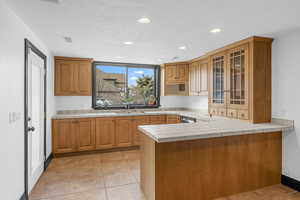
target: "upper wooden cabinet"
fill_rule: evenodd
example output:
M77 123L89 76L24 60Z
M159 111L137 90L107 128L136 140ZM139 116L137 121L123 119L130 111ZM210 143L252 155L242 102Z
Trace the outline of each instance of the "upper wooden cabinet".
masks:
M271 122L271 52L272 40L271 38L251 37L215 51L210 56L209 73L210 73L209 106L209 113L213 115L218 115L247 120L249 120L254 123Z
M181 63L171 63L165 64L161 66L161 75L163 76L161 84L162 89L161 90L161 95L164 96L175 96L173 95L180 96L187 96L189 92L188 87L189 71L189 67L188 63L184 62L179 62Z
M165 76L166 84L176 84L185 83L187 80L188 82L188 63L171 63L165 65Z
M92 83L91 72L92 67L91 66L92 59L78 58L59 57L55 57L55 96L91 96L91 88Z
M203 60L192 62L189 66L189 95L192 96L208 95L208 59L203 59Z

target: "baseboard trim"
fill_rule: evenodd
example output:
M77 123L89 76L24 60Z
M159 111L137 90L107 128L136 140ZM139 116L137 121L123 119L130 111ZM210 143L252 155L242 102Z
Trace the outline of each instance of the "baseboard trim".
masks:
M54 157L53 153L51 153L47 158L44 163L44 169L45 171L48 167L50 163Z
M24 192L20 198L20 200L28 200L28 199L25 192Z
M54 156L55 158L60 157L76 156L81 155L85 155L99 153L104 153L113 152L122 151L133 150L137 150L141 148L138 146L132 146L130 147L122 147L107 149L98 150L86 151L70 153L64 153L54 154Z
M282 175L281 178L281 182L282 184L287 186L291 188L300 192L300 181L297 180L284 175Z

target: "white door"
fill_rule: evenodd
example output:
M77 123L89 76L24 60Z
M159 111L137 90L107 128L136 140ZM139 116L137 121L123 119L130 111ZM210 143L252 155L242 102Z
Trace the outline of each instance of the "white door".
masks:
M28 125L29 128L28 135L28 192L30 192L38 180L41 175L43 171L45 158L44 157L44 104L44 60L40 57L30 50L28 57L28 120L29 118Z

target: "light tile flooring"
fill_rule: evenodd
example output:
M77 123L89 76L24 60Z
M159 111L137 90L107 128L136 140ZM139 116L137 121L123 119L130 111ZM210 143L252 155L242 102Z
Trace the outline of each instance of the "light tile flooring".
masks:
M139 157L140 155L138 150L134 150L132 151L128 151L108 153L69 157L59 158L53 159L45 173L42 176L30 195L30 200L146 200L139 186ZM300 200L300 193L281 185L277 185L250 192L244 193L228 197L217 199L220 200Z

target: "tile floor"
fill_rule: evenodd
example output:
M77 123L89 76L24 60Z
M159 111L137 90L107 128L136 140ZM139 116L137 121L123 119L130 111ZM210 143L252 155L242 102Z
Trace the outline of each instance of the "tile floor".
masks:
M128 151L108 153L69 157L59 158L53 159L45 173L42 176L30 195L30 200L146 200L139 186L139 150L134 150L132 151ZM300 193L281 185L277 185L250 192L244 193L228 197L216 199L219 200L300 200Z

